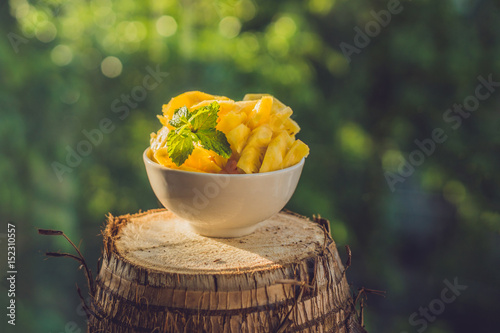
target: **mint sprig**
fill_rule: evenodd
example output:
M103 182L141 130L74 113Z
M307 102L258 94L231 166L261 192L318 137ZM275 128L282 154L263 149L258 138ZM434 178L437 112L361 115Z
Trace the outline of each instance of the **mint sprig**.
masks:
M211 150L222 157L229 158L232 153L230 146L224 133L216 129L218 114L220 106L216 101L207 106L201 107L191 112L185 106L180 108L175 111L172 118L168 123L175 128L167 134L167 151L171 159L177 166L181 166L193 152L194 146L198 144L207 150Z

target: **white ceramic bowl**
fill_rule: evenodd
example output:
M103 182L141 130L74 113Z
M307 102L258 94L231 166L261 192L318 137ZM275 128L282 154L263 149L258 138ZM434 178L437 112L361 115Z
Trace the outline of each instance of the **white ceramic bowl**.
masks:
M152 161L148 156L149 147L143 155L147 173L152 188L156 196L163 205L178 216L188 221L194 230L201 235L212 237L239 237L252 233L257 227L258 223L264 221L280 211L287 203L296 189L304 164L304 159L294 166L282 170L264 173L250 174L217 174L193 172L171 169Z

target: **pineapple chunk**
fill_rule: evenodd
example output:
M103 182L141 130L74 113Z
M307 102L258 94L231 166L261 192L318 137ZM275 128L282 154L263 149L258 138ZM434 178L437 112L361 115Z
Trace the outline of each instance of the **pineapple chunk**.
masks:
M271 113L274 113L283 109L287 106L286 105L276 98L269 94L263 94L249 93L251 94L246 94L243 99L243 101L253 101L260 100L261 98L265 96L269 96L273 98L273 104L272 108Z
M169 131L170 130L166 127L162 127L157 133L151 133L150 146L153 153L155 153L157 150L166 146L166 142Z
M220 172L223 169L216 162L214 158L216 154L211 151L205 149L201 147L195 147L192 153L184 163L182 166L184 166L195 169L205 172L216 173Z
M263 160L262 165L259 171L260 173L265 172L273 171L281 169L283 159L289 146L291 146L293 142L293 138L285 131L283 131L271 141L267 149Z
M273 132L272 131L267 125L263 125L253 130L247 143L246 146L253 146L257 148L266 148L270 141L271 141Z
M212 95L198 91L189 91L175 97L170 100L168 104L163 105L162 110L163 114L165 118L170 120L177 109L185 106L188 108L202 101L207 100L216 100L214 99L228 100L228 97L221 97ZM172 125L168 124L164 125L172 129Z
M204 106L207 106L213 103L213 102L217 102L220 106L218 114L218 121L219 121L228 113L232 110L234 109L234 101L229 99L223 100L217 99L214 99L210 100L205 100L198 103L188 108L192 111Z
M229 132L226 136L227 139L230 144L233 153L241 154L242 151L246 143L251 131L245 124L240 124Z
M230 159L221 156L217 154L212 151L210 151L212 155L211 158L217 166L221 168L221 170L225 168L229 160Z
M248 115L254 108L258 101L259 100L251 100L249 101L241 101L235 102L235 111L238 112L243 112L247 114Z
M243 101L246 101L259 100L263 97L265 96L269 96L273 97L269 94L265 94L253 93L248 93L244 95Z
M224 116L217 125L217 129L221 131L226 135L232 130L247 120L247 114L243 112L239 112L231 111Z
M159 163L154 156L154 154L152 150L150 148L147 152L147 156L150 160L154 162Z
M195 147L192 153L186 161L180 166L175 165L168 155L167 148L166 147L158 149L154 154L154 157L157 162L165 167L187 171L200 172L205 172L216 173L222 170L221 164L225 162L220 160L222 158L227 162L227 159L217 156L218 160L215 157L215 153L212 152L201 147Z
M272 138L272 131L269 127L264 125L257 128L253 130L241 154L241 156L237 164L237 167L242 170L246 173L257 173L261 165L263 153L270 142Z
M286 105L281 102L281 101L274 97L273 98L273 106L271 112L274 113L278 112L286 108Z
M162 125L165 126L167 126L168 122L168 120L165 116L159 115L157 115L157 117Z
M291 108L289 107L285 107L279 110L276 110L271 114L276 117L284 120L292 115L293 112Z
M257 102L254 108L249 115L248 125L252 130L263 124L267 123L269 120L272 106L273 102L273 98L270 96L265 96Z
M298 124L293 120L291 118L287 118L284 122L284 126L288 133L292 136L296 135L300 130L300 128Z
M285 157L283 161L282 167L285 168L292 166L300 162L301 160L309 155L309 147L304 143L300 140L296 140L290 148Z
M175 168L176 166L170 158L167 151L167 148L160 148L154 153L154 157L157 162L162 165L166 167Z
M237 163L237 167L247 174L250 174L258 172L260 164L261 153L260 149L256 148L252 146L247 146L243 151L241 157Z
M293 112L290 107L285 107L285 108L279 111L277 111L273 114L271 114L269 124L274 133L278 133L282 131L285 127L285 121L290 117Z

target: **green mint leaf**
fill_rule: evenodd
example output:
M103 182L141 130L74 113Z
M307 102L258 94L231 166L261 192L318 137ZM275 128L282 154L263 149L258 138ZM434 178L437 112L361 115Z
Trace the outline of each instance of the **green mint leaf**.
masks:
M230 146L224 133L218 130L214 128L202 129L196 132L196 136L197 136L203 148L213 151L219 155L226 158L230 158L232 153Z
M180 131L178 134L175 130L170 130L167 136L167 151L169 156L172 160L177 166L181 166L185 161L191 154L194 149L193 139L192 134L189 130Z
M189 123L189 120L192 116L191 111L190 113L186 106L180 108L175 111L172 118L169 122L169 124L176 128Z
M226 158L230 158L232 151L224 133L216 129L218 114L220 106L217 102L214 102L207 106L201 107L191 112L185 106L176 110L172 118L169 122L176 129L169 131L167 138L167 152L174 163L178 166L182 165L193 152L195 144L199 144L204 148Z
M200 130L207 130L213 128L214 130L217 124L218 112L220 108L219 104L216 101L211 104L197 109L192 113L193 115L189 120L192 126L192 131L196 132Z

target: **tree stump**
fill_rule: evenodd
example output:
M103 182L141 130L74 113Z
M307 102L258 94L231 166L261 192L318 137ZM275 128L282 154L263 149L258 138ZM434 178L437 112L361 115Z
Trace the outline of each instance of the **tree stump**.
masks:
M104 248L102 262L96 282L96 288L90 305L89 332L339 332L365 332L360 326L343 267L333 240L318 218L313 221L290 212L282 212L260 224L256 232L245 237L228 239L203 237L193 232L187 223L166 210L153 210L144 213L114 217L110 215L104 233Z

